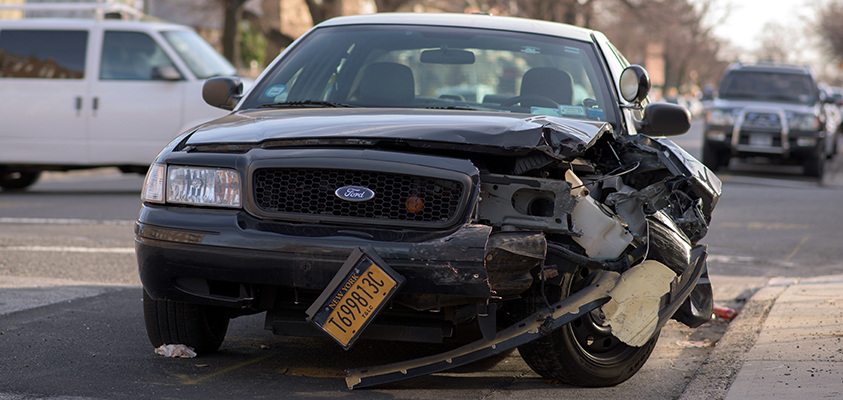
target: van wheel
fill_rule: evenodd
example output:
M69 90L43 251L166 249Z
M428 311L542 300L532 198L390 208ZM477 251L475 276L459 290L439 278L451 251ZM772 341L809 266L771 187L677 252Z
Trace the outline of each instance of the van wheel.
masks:
M552 332L547 336L522 345L518 349L521 356L531 369L544 378L557 380L567 384L586 387L605 387L617 385L632 377L645 363L655 347L658 337L658 331L643 347L633 347L622 342L611 334L611 329L601 325L602 311L598 308L590 313ZM576 288L586 286L590 270L582 269L574 274L566 274L563 278L561 286L545 284L545 291L548 302L553 303L577 291ZM513 314L524 317L546 306L537 285L533 286L514 305Z
M34 184L39 179L41 171L31 172L11 171L4 171L0 172L0 186L5 190L18 190L26 188Z
M229 325L229 318L220 307L205 306L186 303L152 299L144 289L143 294L143 306L146 329L150 341L155 348L165 344L183 344L192 348L198 353L209 353L218 350L223 341Z

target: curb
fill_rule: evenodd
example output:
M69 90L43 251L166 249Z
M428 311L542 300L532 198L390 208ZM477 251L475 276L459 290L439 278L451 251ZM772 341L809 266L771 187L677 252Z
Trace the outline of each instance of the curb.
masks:
M743 365L749 350L753 347L761 332L765 321L776 300L795 280L789 279L772 279L767 285L758 290L741 309L739 314L730 324L727 330L697 370L677 400L719 400L725 397Z

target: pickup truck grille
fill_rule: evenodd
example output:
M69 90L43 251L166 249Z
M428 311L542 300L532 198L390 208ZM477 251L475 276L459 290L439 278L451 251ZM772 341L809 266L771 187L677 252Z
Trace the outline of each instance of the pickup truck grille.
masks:
M324 221L339 218L345 220L352 218L361 223L372 224L389 221L394 222L404 221L416 226L441 226L452 221L460 215L460 208L466 191L461 182L437 178L381 172L352 170L293 168L262 168L253 173L254 203L264 213L282 218L299 216L318 217ZM362 186L372 190L376 194L371 200L358 202L344 200L335 195L335 190L348 185Z

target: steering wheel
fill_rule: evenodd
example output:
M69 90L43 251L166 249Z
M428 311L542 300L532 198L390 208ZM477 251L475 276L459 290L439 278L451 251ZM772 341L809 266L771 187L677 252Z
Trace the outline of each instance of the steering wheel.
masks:
M520 95L511 98L505 101L500 104L501 107L510 107L516 104L520 103L526 107L525 103L529 103L533 105L556 108L558 108L559 104L550 98L538 95Z

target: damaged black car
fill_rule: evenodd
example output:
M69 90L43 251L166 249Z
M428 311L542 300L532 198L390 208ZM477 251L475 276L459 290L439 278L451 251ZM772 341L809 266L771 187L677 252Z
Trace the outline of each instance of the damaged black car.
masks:
M580 386L611 386L631 378L647 360L665 323L672 318L694 328L711 319L712 293L707 277L705 236L722 189L714 174L667 138L688 131L691 114L678 105L648 102L650 80L644 68L629 64L602 33L562 24L487 15L429 14L377 14L336 18L316 26L277 57L246 94L238 77L212 77L202 89L206 102L233 113L184 133L163 150L150 167L142 192L143 203L135 229L137 259L144 290L144 317L151 345L184 344L201 353L215 351L223 344L230 318L265 312L267 328L279 335L330 337L347 350L360 339L438 343L459 340L458 345L436 356L349 370L348 388L366 387L445 370L516 348L529 366L542 377Z

